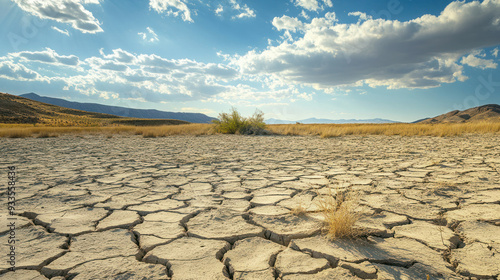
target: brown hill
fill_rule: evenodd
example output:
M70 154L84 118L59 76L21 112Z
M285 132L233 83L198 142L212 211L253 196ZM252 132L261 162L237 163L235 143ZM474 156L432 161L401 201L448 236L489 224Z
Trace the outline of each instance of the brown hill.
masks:
M121 124L126 125L161 125L188 124L189 122L177 120L153 119L126 118L108 114L88 112L84 111L66 108L36 101L29 99L5 93L0 93L0 123L38 124L57 126L101 126Z
M463 111L456 110L431 118L420 121L417 123L459 123L472 122L489 121L496 122L500 121L500 105L494 104L488 104L490 105L485 105L468 109Z

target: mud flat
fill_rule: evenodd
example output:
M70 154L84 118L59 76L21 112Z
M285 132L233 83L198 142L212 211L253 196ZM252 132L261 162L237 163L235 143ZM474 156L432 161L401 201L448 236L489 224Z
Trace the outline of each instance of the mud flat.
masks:
M266 136L258 137L217 135L198 137L144 138L137 136L69 136L45 139L0 139L2 174L0 246L0 279L428 279L500 279L500 135L445 137L352 136L335 138ZM352 189L359 193L359 209L364 215L356 226L367 231L367 236L353 240L328 241L322 233L317 203L325 194ZM10 216L7 210L7 166L16 166L15 216ZM13 233L17 240L14 251L16 272L11 272L9 238ZM16 218L14 231L7 226L12 219ZM290 212L298 209L306 213L295 215Z

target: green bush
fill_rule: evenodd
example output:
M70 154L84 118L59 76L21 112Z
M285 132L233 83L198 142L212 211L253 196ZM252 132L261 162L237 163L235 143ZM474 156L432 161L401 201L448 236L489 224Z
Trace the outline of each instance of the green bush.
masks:
M216 130L218 133L229 134L257 135L270 134L266 129L266 125L264 121L264 113L258 110L254 113L252 117L248 118L242 117L238 111L233 107L231 113L220 113L218 119L213 121L216 125Z

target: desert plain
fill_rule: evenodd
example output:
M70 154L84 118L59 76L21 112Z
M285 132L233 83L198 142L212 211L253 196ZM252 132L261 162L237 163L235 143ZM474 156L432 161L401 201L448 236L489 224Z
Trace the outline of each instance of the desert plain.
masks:
M487 134L450 137L412 136L349 136L330 138L310 136L254 136L224 135L145 138L139 136L67 135L56 138L0 138L2 175L0 244L0 279L338 279L500 279L500 134ZM355 210L361 217L354 226L364 234L352 239L328 239L319 207L322 199L346 190L357 193ZM7 208L7 166L16 166L15 231L10 230ZM8 238L14 232L16 239L15 271L10 271Z

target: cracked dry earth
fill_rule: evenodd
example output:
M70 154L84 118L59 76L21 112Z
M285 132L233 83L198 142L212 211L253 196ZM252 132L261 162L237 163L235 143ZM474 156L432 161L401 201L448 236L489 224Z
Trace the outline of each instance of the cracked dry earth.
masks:
M7 259L0 261L0 279L330 279L500 279L500 136L468 136L451 138L378 136L323 139L316 137L258 137L217 135L198 137L174 137L147 139L136 136L66 136L48 139L0 139L1 159L6 182L8 164L17 166L17 187L16 272L8 272ZM358 239L329 241L321 232L322 221L317 202L330 193L348 189L360 192L358 211L364 215L356 226L366 231L366 236ZM7 226L0 227L1 258L7 258ZM304 208L307 214L293 216L291 209ZM6 211L1 212L1 225L7 225ZM7 202L4 187L1 194L3 210Z

